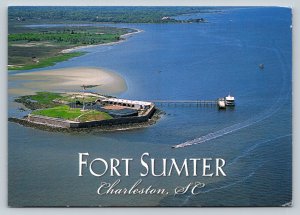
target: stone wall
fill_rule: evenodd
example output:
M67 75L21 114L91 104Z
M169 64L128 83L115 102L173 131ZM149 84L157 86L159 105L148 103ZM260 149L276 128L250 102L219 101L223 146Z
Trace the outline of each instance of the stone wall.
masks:
M34 123L48 125L54 127L61 127L66 128L70 127L70 121L64 120L62 119L49 117L36 115L31 115L29 114L27 118L28 120L29 121Z
M106 120L97 121L81 122L77 122L71 121L55 118L42 116L34 115L28 115L28 121L35 123L40 124L46 125L54 127L71 128L85 128L99 126L118 125L122 124L137 123L145 122L149 120L151 118L155 111L155 106L151 106L143 115L139 116L133 116L127 117L117 118Z

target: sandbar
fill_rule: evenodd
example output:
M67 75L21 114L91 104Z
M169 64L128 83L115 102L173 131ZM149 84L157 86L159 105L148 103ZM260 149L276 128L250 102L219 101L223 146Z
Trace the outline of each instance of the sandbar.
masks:
M46 91L67 92L82 91L82 85L100 85L90 89L94 92L97 92L102 94L111 95L116 95L121 93L127 90L126 82L121 76L114 72L94 67L76 67L72 68L67 68L51 70L47 70L34 72L30 72L18 73L13 75L9 75L9 82L18 83L18 86L10 87L8 90L9 93L17 95L22 95L30 93L28 92Z

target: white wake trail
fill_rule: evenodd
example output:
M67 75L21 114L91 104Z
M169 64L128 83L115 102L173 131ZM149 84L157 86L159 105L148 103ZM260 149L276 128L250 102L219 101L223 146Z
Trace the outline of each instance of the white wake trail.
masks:
M254 117L242 122L233 125L217 131L208 134L192 140L176 145L173 146L173 148L181 148L189 146L203 143L220 137L250 126L262 121L270 117L278 111L283 105L286 101L289 95L289 91L285 92L287 81L285 76L285 72L284 63L281 58L279 51L276 49L272 49L276 54L281 64L282 75L283 83L280 92L279 97L276 102L272 104L272 106L268 109L262 112Z

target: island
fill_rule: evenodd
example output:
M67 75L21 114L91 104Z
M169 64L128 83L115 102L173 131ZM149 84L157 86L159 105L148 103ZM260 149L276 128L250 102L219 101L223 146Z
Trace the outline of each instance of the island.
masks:
M177 23L181 24L198 23L207 23L206 19L202 18L176 19L178 15L202 13L218 13L221 11L208 7L116 7L16 7L10 7L8 15L8 70L27 70L45 67L52 66L59 62L65 61L85 54L85 52L76 49L87 46L109 44L122 41L130 34L142 32L136 29L121 27L111 26L111 24L118 23L148 23L171 24Z
M80 48L93 45L110 44L124 40L126 35L139 32L138 30L125 28L105 27L80 26L70 27L39 28L27 28L23 26L19 26L9 31L8 40L8 70L27 70L44 67L51 66L58 62L65 61L71 58L80 56L86 53L81 51L73 51L80 46Z
M110 96L105 96L98 93L88 92L56 93L57 92L37 92L36 94L21 96L15 99L15 101L24 105L28 109L32 111L23 118L17 118L11 117L8 121L16 122L23 125L54 131L60 131L96 128L104 130L121 130L144 127L154 124L159 117L161 113L152 102L131 100L127 99L122 99Z

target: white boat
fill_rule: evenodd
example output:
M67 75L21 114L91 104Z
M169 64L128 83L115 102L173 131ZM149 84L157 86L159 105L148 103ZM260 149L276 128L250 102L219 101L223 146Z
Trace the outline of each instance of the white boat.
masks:
M218 103L219 110L220 109L225 109L226 108L225 99L223 98L219 98L217 103Z
M225 97L225 102L226 106L235 106L235 98L229 94L229 95Z

